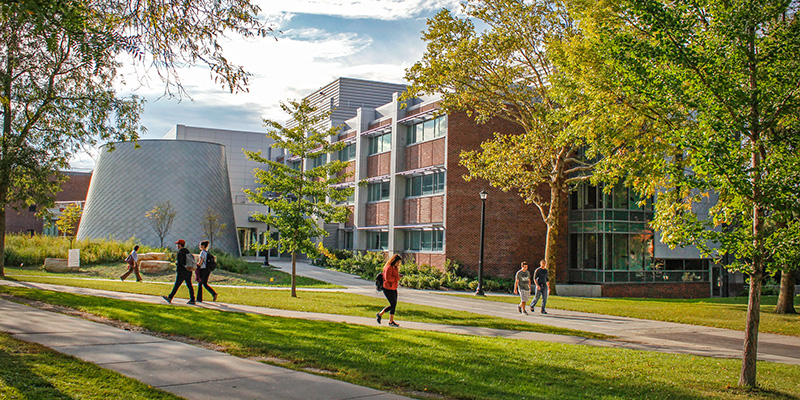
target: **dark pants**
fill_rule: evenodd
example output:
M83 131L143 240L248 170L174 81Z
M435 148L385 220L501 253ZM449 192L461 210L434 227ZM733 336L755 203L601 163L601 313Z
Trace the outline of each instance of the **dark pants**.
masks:
M203 287L214 297L216 297L216 292L208 285L208 281L211 271L206 268L197 269L198 273L198 278L197 301L202 302L203 294Z
M192 274L188 271L180 271L176 273L176 280L173 289L168 297L172 299L179 289L181 284L185 282L189 292L190 296L190 300L194 301L195 297L194 292L191 281Z
M542 306L541 310L545 312L549 289L546 284L542 286L542 290L537 287L535 297L531 304L531 311L537 303L540 297L542 300Z
M141 281L142 279L141 275L140 275L138 263L135 263L131 266L129 263L127 272L122 275L120 279L124 281L132 272L135 273L135 274L137 281Z
M391 304L383 309L382 313L389 311L390 315L394 315L397 303L398 291L394 290L384 289L383 292L388 301Z

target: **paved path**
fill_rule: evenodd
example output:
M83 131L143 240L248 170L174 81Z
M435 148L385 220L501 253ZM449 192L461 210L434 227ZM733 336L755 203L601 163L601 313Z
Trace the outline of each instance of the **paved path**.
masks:
M316 375L273 366L182 343L124 330L78 318L46 311L0 299L0 331L8 332L18 339L41 344L62 353L68 354L117 372L152 386L188 399L320 399L341 400L348 399L381 400L407 399L400 396Z
M537 313L526 316L520 315L512 304L445 295L441 292L400 288L399 302L427 305L533 322L548 325L616 336L620 340L629 344L623 347L636 347L647 350L728 358L740 358L742 354L744 333L740 331L684 324L554 309L548 309L548 316ZM800 364L800 338L796 337L765 333L759 333L758 360L795 364ZM384 297L374 290L374 284L352 275L313 266L305 262L297 262L297 274L344 286L350 291L376 297ZM291 263L283 260L276 260L271 263L285 272L291 272ZM397 313L398 320L402 322L402 304Z

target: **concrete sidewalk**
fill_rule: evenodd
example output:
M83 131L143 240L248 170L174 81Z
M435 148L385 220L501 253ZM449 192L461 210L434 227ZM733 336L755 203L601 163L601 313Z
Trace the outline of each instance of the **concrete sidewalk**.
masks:
M352 399L381 400L407 399L401 396L324 377L269 365L190 345L116 328L106 325L34 308L0 299L0 331L8 332L19 339L40 344L122 374L152 386L188 399L323 399L337 400Z
M729 358L742 358L744 333L740 331L676 323L553 309L548 309L549 315L536 314L520 315L512 304L478 299L450 296L442 292L399 288L398 320L402 322L402 306L403 302L451 309L520 320L547 325L610 335L627 344L621 347L638 348L673 353ZM760 332L758 346L759 360L793 364L800 364L800 337L787 336ZM382 294L375 291L373 282L364 280L356 276L313 266L304 261L297 263L297 274L347 287L349 291L382 298ZM291 263L284 260L273 260L272 264L285 272L291 272Z

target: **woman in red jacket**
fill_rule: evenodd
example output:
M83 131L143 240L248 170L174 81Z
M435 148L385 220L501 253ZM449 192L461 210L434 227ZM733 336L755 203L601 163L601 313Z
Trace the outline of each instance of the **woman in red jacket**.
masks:
M399 254L394 254L385 265L382 272L384 280L383 281L383 291L390 305L386 307L381 311L376 314L377 321L380 325L383 313L389 311L390 317L389 326L396 327L400 327L394 320L395 309L397 304L399 279L400 279L399 266L402 260Z

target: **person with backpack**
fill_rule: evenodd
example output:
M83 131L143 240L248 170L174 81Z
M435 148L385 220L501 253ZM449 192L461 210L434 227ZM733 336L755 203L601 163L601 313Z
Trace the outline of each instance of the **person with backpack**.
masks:
M193 256L189 250L185 248L186 241L182 239L175 242L178 248L176 256L176 280L172 290L169 295L161 297L170 304L174 296L177 292L181 284L185 282L189 292L190 298L187 304L192 305L196 304L195 299L194 290L191 281L192 273L197 267Z
M399 266L402 260L399 254L394 254L385 264L382 272L383 284L383 292L389 303L389 305L376 314L378 324L381 323L383 314L388 311L390 315L390 321L388 325L394 327L400 327L394 320L394 316L396 308L398 295L398 289L400 277L399 270Z
M202 302L203 294L203 286L212 296L212 301L217 301L217 294L208 284L210 274L216 267L216 263L215 258L208 250L210 242L208 240L204 240L199 243L200 251L200 261L197 265L198 269L198 277L197 302Z
M137 282L141 282L142 278L139 271L138 260L138 252L139 246L135 245L132 251L125 260L127 264L127 271L119 278L124 282L127 277L133 272L137 278Z

